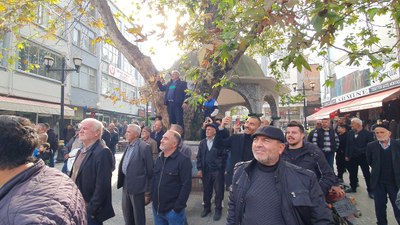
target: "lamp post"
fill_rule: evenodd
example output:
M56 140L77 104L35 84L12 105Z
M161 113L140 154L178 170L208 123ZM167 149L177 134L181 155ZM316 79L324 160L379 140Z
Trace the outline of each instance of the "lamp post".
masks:
M308 129L307 123L307 119L306 100L306 91L310 91L308 90L314 91L315 86L315 82L313 81L310 82L310 89L306 89L305 87L304 80L302 83L302 89L297 89L297 83L293 83L292 86L294 91L302 91L303 97L304 95L303 102L303 108L304 124L304 128L307 129Z
M62 57L62 61L61 68L50 68L52 67L54 63L54 59L53 58L49 56L45 56L44 59L44 63L46 70L46 72L53 71L61 71L61 98L60 102L61 108L60 114L59 129L59 135L61 140L61 136L64 128L64 91L66 72L73 71L77 72L78 74L82 63L82 59L80 58L73 58L73 63L74 61L75 68L66 68L66 61L65 57Z

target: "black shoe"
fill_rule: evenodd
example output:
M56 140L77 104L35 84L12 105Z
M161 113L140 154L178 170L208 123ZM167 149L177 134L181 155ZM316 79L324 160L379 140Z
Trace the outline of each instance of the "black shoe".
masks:
M368 192L368 195L370 199L374 199L374 194L372 192Z
M356 193L357 192L356 189L350 188L345 189L345 192L348 193Z
M207 209L204 209L201 213L201 217L206 217L210 212L211 214L211 210Z
M221 219L221 210L216 210L213 218L214 221L217 221Z

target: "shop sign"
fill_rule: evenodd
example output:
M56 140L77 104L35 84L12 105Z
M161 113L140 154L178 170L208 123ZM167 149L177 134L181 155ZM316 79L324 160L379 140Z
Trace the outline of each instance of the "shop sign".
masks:
M378 92L400 86L400 79L396 79L385 83L366 88L361 89L344 95L339 96L334 98L329 101L322 103L322 106L326 106L330 105L335 104L349 100L365 96L366 95Z
M136 86L137 82L134 77L133 75L129 74L118 68L112 65L109 65L109 67L108 72L110 76L115 77L115 78L127 83L131 85Z

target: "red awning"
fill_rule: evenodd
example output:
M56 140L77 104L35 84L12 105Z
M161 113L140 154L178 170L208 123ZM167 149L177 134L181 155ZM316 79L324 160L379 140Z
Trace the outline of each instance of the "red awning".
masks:
M398 98L400 95L400 87L399 87L392 89L373 94L359 98L355 99L352 103L347 105L340 108L340 112L348 112L357 111L374 108L382 107L383 102Z
M317 112L307 117L307 120L314 121L312 120L317 120L326 118L330 118L330 114L331 114L348 105L352 103L355 100L350 100L348 101L339 103L332 105L327 106L322 108Z

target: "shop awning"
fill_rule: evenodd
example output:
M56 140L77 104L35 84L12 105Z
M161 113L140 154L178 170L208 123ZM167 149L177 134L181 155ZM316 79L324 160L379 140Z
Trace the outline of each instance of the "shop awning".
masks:
M14 98L10 97L0 96L0 110L14 111L25 112L30 112L34 113L45 114L60 115L60 105L58 104L47 103L29 100ZM73 117L75 113L74 110L69 107L65 106L64 109L64 115L68 117Z
M332 105L331 105L324 107L315 113L307 117L307 120L314 121L312 120L317 120L326 118L330 118L330 114L335 112L340 109L341 112L341 108L350 104L355 100L351 100L349 101L343 102Z
M388 101L392 98L396 98L399 93L400 95L400 87L399 87L397 88L396 88L370 95L356 99L350 104L340 108L340 112L349 112L362 110L381 107L383 102Z

